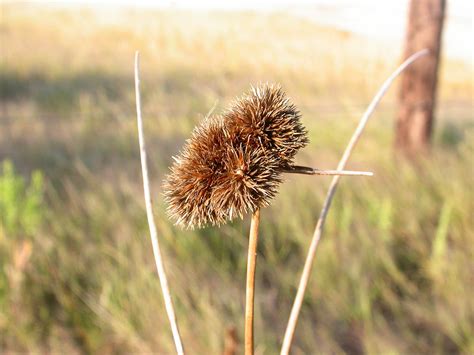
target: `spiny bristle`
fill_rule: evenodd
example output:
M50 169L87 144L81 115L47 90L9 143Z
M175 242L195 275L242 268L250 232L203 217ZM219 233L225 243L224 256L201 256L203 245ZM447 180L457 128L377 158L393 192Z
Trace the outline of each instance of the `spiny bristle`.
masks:
M295 153L308 143L307 133L300 121L300 115L297 109L286 97L280 87L269 85L264 85L252 89L250 93L237 100L223 115L207 117L196 127L172 166L164 184L165 197L168 204L168 214L181 226L187 228L202 227L208 224L219 225L236 217L268 205L270 200L274 197L281 180L282 169L292 164Z
M237 126L243 136L251 136L260 141L264 145L266 150L271 152L279 158L282 166L286 165L291 162L299 149L305 146L308 142L307 133L300 121L300 115L297 109L284 94L280 87L272 86L260 86L262 87L252 88L251 92L234 103L233 107L223 115L228 120L230 124Z

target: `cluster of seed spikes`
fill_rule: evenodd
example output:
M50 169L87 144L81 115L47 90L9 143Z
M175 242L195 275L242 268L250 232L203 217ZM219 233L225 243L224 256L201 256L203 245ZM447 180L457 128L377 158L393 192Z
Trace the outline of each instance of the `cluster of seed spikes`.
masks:
M164 191L170 217L179 225L185 228L202 227L209 224L219 225L236 217L268 205L271 198L273 198L281 181L281 173L293 163L293 159L298 150L308 143L307 133L300 121L300 115L297 109L286 97L280 87L266 84L253 89L246 95L236 100L230 108L221 115L208 117L194 129L192 137L188 139L179 156L173 158L174 162L164 183Z

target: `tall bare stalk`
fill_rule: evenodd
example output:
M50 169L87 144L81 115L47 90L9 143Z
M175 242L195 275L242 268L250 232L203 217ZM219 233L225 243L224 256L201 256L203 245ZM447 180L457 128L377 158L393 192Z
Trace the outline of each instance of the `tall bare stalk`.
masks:
M140 153L143 181L145 202L148 222L154 257L165 304L166 311L168 316L176 349L177 354L182 355L184 352L182 343L171 298L166 275L159 246L157 235L157 229L154 220L148 173L147 160L142 118L141 111L140 81L139 72L139 52L137 51L135 55L135 82L136 104L138 129Z
M255 284L255 277L257 253L258 235L258 230L260 219L260 211L258 208L252 215L249 238L246 287L246 297L245 320L245 355L254 355L254 335L253 331L254 327L254 306Z
M306 288L309 281L311 270L315 255L323 230L325 221L340 178L340 176L335 176L332 181L330 186L319 218L314 232L302 273L294 303L291 311L282 346L281 355L288 355L296 327ZM369 118L384 95L396 77L401 73L416 60L429 53L426 49L414 54L402 63L382 85L372 100L360 121L359 124L350 140L338 165L337 170L343 170L346 165L349 158L365 127Z

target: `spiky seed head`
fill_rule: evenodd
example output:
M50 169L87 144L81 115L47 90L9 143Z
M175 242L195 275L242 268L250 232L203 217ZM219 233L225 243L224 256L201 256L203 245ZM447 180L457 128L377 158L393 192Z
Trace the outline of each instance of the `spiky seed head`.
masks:
M249 93L238 99L222 115L207 117L194 129L191 138L187 140L180 154L176 157L164 184L165 199L168 203L168 215L184 228L202 227L208 224L219 225L262 207L267 206L276 193L281 180L282 170L291 164L298 150L308 143L307 133L300 121L300 115L297 109L289 100L279 86L265 84L252 89Z

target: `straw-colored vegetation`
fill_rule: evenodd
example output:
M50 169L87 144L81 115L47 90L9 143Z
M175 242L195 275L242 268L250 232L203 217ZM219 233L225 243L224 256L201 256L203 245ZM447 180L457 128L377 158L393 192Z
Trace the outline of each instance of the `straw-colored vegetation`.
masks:
M216 13L104 12L55 10L2 5L0 36L1 48L0 77L0 160L11 160L0 168L0 351L123 353L153 351L172 354L173 346L149 243L142 191L134 107L133 56L137 48L142 54L142 99L157 224L183 340L190 353L220 353L226 330L235 325L242 341L243 337L247 234L250 217L221 227L185 232L173 226L165 217L160 185L169 164L197 122L217 103L217 112L252 84L262 81L279 82L301 111L312 142L296 158L298 164L333 169L371 95L399 61L399 48L386 44L374 45L365 39L280 14L267 15ZM432 156L413 165L394 158L392 147L395 90L383 101L347 168L375 171L374 178L343 178L329 216L295 337L294 353L470 353L474 352L472 284L474 232L473 151L472 68L460 62L443 61L440 96ZM262 210L256 290L255 339L257 353L275 353L280 345L306 252L330 177L288 176L270 208Z

